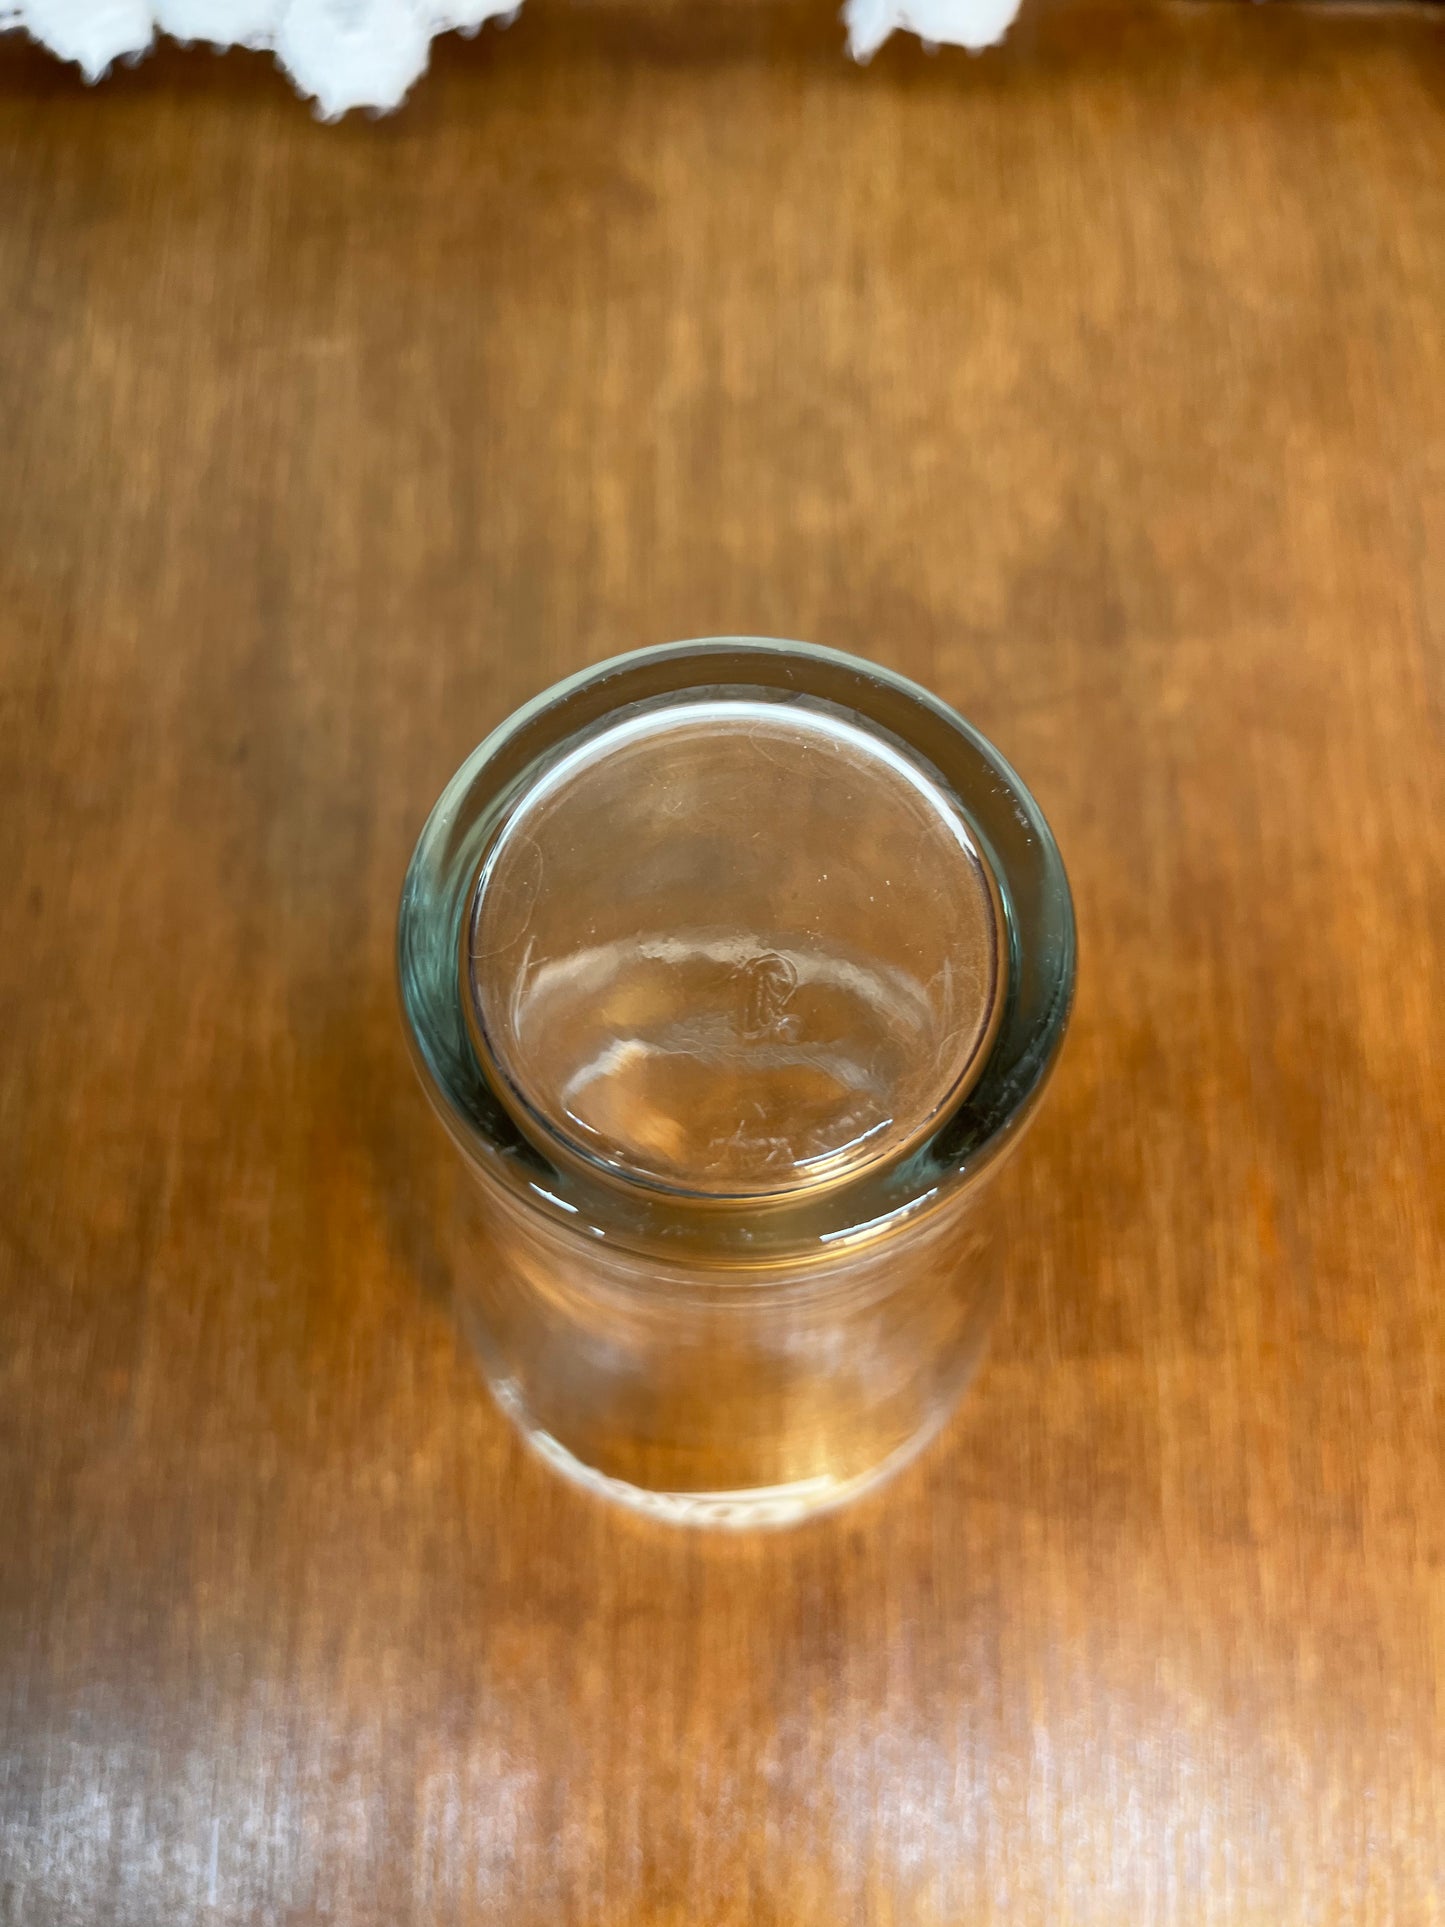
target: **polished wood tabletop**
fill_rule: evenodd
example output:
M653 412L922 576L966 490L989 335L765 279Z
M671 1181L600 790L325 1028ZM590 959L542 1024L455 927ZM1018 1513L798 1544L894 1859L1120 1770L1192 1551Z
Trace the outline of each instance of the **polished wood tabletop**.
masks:
M1005 49L978 60L897 43L857 70L827 5L532 1L513 30L443 44L403 113L320 127L263 56L168 51L96 89L14 40L0 51L0 1918L23 1927L278 1923L840 1927L839 1923L1431 1923L1445 1912L1445 12L1031 7ZM485 1255L465 1180L408 1067L392 977L401 871L430 802L471 745L548 680L630 645L724 631L806 636L923 679L1000 743L1054 822L1075 884L1083 962L1074 1029L1013 1191L1009 1301L961 1414L916 1466L850 1512L770 1537L693 1536L618 1514L557 1480L508 1430L452 1320L454 1282Z

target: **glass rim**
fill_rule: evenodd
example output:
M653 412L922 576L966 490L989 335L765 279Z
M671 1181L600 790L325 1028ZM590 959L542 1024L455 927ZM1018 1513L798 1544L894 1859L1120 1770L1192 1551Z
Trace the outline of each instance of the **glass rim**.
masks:
M1071 897L1057 843L1034 798L1005 758L974 726L926 688L878 664L817 645L755 637L713 637L649 647L614 656L550 685L510 714L459 766L427 818L408 866L398 914L397 968L407 1039L426 1094L471 1166L523 1208L539 1212L562 1230L664 1259L671 1251L689 1262L756 1267L841 1254L910 1226L992 1170L1020 1134L1054 1066L1070 1014L1076 971L1076 936ZM544 1149L518 1122L487 1074L474 1034L466 952L476 890L487 852L519 799L587 734L637 707L721 690L831 705L921 759L950 792L984 853L1002 898L1011 949L1007 1009L976 1078L906 1155L821 1187L759 1197L718 1196L617 1181Z

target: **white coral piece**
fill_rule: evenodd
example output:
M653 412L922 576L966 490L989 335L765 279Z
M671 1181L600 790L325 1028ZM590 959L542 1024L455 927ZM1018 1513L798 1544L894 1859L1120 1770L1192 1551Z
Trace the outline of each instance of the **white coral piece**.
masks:
M77 62L91 81L99 78L116 58L137 56L149 47L157 30L176 38L272 49L301 92L314 98L324 117L336 117L357 106L382 111L396 107L426 66L432 37L450 28L472 33L489 18L511 15L518 0L0 0L0 27L20 26L62 58ZM864 61L897 29L909 30L934 43L946 42L977 50L999 41L1017 13L1019 0L846 0L843 12L853 57Z
M848 30L849 49L855 59L866 61L895 30L911 31L930 44L952 44L977 52L1000 41L1018 13L1020 0L846 0L842 14Z

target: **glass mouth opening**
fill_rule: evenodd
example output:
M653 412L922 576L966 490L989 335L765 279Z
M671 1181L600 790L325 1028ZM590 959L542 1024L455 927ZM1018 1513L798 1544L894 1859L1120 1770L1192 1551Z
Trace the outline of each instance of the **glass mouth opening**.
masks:
M400 983L410 1038L428 1091L462 1149L522 1202L629 1245L759 1261L881 1235L988 1165L1016 1135L1058 1052L1074 985L1074 927L1061 860L1037 806L996 750L927 691L862 661L802 645L726 639L634 652L546 691L485 741L449 784L420 838L403 891L398 934Z

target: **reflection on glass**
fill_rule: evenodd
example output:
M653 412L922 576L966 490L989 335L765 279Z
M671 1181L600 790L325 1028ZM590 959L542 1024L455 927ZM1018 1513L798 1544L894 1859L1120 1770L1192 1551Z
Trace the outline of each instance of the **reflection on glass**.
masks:
M860 661L794 645L722 640L636 653L550 690L489 739L449 784L420 839L402 899L399 955L404 1002L424 1082L483 1186L494 1243L462 1286L462 1309L501 1401L550 1460L611 1495L672 1518L737 1524L790 1518L844 1498L904 1459L947 1414L977 1357L1002 1274L989 1226L992 1181L1053 1064L1073 991L1073 922L1058 852L1031 798L995 751L927 693Z

